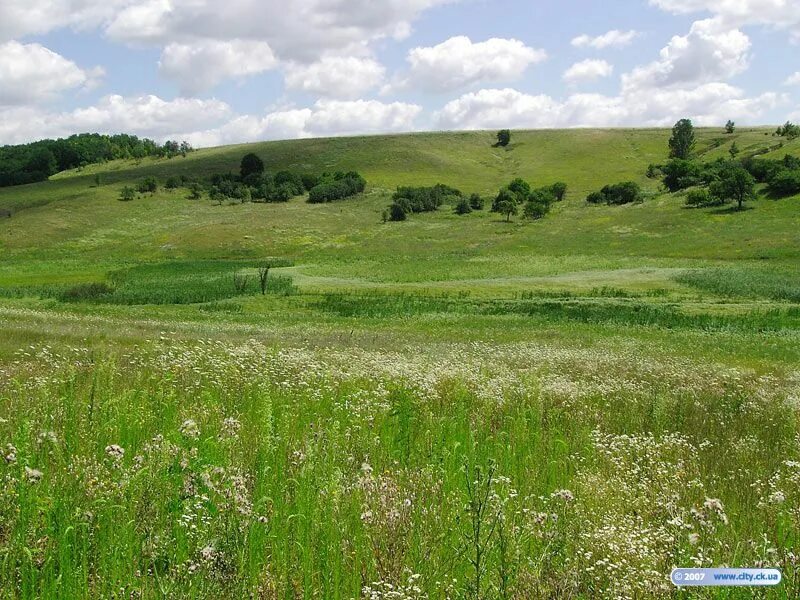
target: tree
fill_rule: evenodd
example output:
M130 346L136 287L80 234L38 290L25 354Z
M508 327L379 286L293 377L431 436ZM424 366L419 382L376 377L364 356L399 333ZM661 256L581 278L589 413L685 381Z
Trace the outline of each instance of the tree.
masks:
M729 149L729 153L731 157L731 158L735 160L737 155L741 152L740 151L735 141L734 141L730 148Z
M473 193L469 199L469 204L472 210L484 210L484 200L478 193Z
M197 182L194 182L189 185L189 199L198 200L202 198L203 187Z
M735 125L734 121L730 120L728 120L725 126L725 130L727 134L733 134L735 131Z
M455 206L454 210L455 214L462 215L468 214L472 212L472 207L471 209L470 203L468 199L464 197L462 197Z
M496 138L497 136L497 146L501 147L505 147L510 143L511 139L511 132L507 129L503 129L498 132Z
M670 158L688 159L691 155L694 149L696 143L694 129L691 119L680 119L674 126L672 130L672 135L669 141L670 154Z
M512 215L518 214L518 199L516 194L508 188L504 188L499 193L495 203L497 212L506 216L506 222L509 222Z
M121 191L119 200L124 201L131 201L135 199L135 189L129 186L124 186Z
M779 136L787 137L789 139L794 139L800 136L800 126L796 125L789 121L788 121L782 126L778 127L775 133Z
M710 189L711 195L715 197L722 202L731 200L737 202L738 210L741 210L745 201L755 197L755 181L752 175L742 167L736 164L730 163L719 172L719 180L712 183Z
M567 189L567 184L563 182L556 182L550 186L550 190L555 198L555 200L560 202L564 199Z
M138 183L138 191L143 194L148 192L152 194L156 193L158 187L158 183L154 177L148 177Z
M248 176L255 175L259 175L263 174L265 167L264 163L255 153L249 153L242 158L240 166L240 174L242 179L246 179Z

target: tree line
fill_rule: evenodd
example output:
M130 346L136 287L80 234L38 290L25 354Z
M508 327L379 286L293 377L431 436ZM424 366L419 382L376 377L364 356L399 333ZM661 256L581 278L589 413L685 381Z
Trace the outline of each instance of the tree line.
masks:
M184 156L194 149L186 142L168 141L161 146L151 139L125 134L108 135L93 133L71 135L69 138L47 139L25 144L0 146L0 187L28 184L43 181L55 173L66 170L117 159L139 159L149 156L165 157Z

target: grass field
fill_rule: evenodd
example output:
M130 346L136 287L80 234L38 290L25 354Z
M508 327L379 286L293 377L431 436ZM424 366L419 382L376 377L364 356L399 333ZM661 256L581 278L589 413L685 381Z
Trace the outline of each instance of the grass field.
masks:
M264 143L200 150L184 158L98 164L34 185L0 189L0 208L13 212L0 226L0 598L656 598L686 596L668 582L673 566L775 566L783 571L783 583L757 597L800 597L800 197L754 200L745 211L691 209L645 174L648 164L665 161L668 130L515 131L512 146L494 149L492 132L445 133ZM144 179L235 171L246 152L257 152L272 171L284 168L310 173L356 169L369 181L365 194L342 202L214 205L208 200L189 200L185 188L118 202L121 187ZM443 183L488 197L516 176L538 185L567 182L567 198L542 220L530 222L481 211L458 217L449 206L396 223L381 222L395 186ZM800 155L800 140L783 144L766 129L742 129L733 135L699 129L698 152L704 160L724 156L734 139L741 151ZM623 180L639 181L648 193L644 203L618 207L587 205L586 193ZM257 268L273 261L266 295L259 290ZM754 593L730 590L693 597L750 598Z

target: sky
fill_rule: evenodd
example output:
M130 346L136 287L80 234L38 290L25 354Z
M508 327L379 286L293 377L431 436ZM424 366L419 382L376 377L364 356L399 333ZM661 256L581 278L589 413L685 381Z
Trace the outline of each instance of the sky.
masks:
M687 116L698 125L722 125L730 118L740 125L776 124L800 119L800 0L71 0L0 0L0 145L83 132L131 133L159 140L179 139L200 147L261 140L435 130L648 126L667 126Z

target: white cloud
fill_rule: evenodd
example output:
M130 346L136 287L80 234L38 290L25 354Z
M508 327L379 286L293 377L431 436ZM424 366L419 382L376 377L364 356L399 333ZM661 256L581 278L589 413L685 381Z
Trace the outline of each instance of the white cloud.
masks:
M610 76L613 72L613 66L605 60L588 59L574 64L565 71L563 75L564 81L570 84L575 84L593 81L597 79Z
M29 0L23 1L5 0L0 3L0 42L33 34L41 34L64 27L83 28L97 27L110 18L132 0Z
M163 45L174 42L189 43L198 40L229 41L235 39L259 40L268 43L280 60L312 62L327 53L338 53L356 44L364 45L379 38L408 36L413 21L427 8L459 0L295 0L288 3L284 0L226 0L223 10L216 0L146 0L118 12L105 30L112 39L133 43Z
M264 42L244 40L223 41L204 41L193 44L170 44L163 50L158 69L164 76L177 81L183 94L191 95L211 89L219 83L228 78L241 78L257 74L274 68L277 62L268 44Z
M50 100L65 90L91 86L102 73L102 69L83 70L73 62L38 44L22 44L15 41L0 44L0 106L42 102Z
M343 98L356 98L368 91L377 87L383 82L385 75L385 68L374 59L351 56L346 57L332 56L310 64L293 63L287 64L285 76L286 84L289 89L300 90L321 95L326 97Z
M409 87L430 91L443 92L457 89L479 83L518 80L530 65L538 63L546 59L546 53L542 50L529 47L520 41L513 39L492 38L484 42L473 43L467 36L456 36L434 47L418 47L411 50L407 57L410 67L409 73L394 85L399 88Z
M250 141L380 133L402 132L415 129L415 121L423 109L418 105L399 103L383 103L373 100L342 101L320 100L310 108L282 110L271 112L262 117L254 116L240 116L215 128L188 133L183 136L197 146L209 146Z
M232 113L228 105L216 100L178 99L169 102L152 95L125 98L118 95L110 95L100 99L96 105L67 112L53 112L30 107L20 107L0 112L0 143L12 144L48 137L61 137L80 132L92 132L109 133L129 132L162 140L173 137L180 137L181 133L214 126L231 118Z
M732 28L750 25L763 25L777 29L790 31L795 40L800 40L800 7L797 0L649 0L651 4L671 13L680 14L686 14L698 12L710 12L721 25Z
M746 70L749 63L749 50L751 45L748 36L738 30L728 30L721 28L718 22L709 19L695 22L686 36L674 36L666 47L661 50L659 60L635 69L630 73L623 76L623 88L630 90L637 89L644 89L707 83L732 77Z
M583 34L574 38L570 43L576 47L592 47L598 49L603 49L609 47L623 47L627 46L637 37L642 34L634 30L625 31L615 30L610 30L604 34L594 37L587 34Z
M728 117L752 123L765 111L783 102L785 98L772 93L753 98L746 98L741 90L727 84L713 83L698 86L689 90L653 90L648 95L618 96L606 96L595 94L574 94L562 101L558 101L546 95L529 95L513 89L487 89L465 94L449 103L434 116L439 127L447 129L492 129L506 127L561 127L662 126L670 125L680 118L690 117L700 125L713 125L725 122Z
M800 85L800 70L791 75L784 81L784 85L790 86L793 85Z

